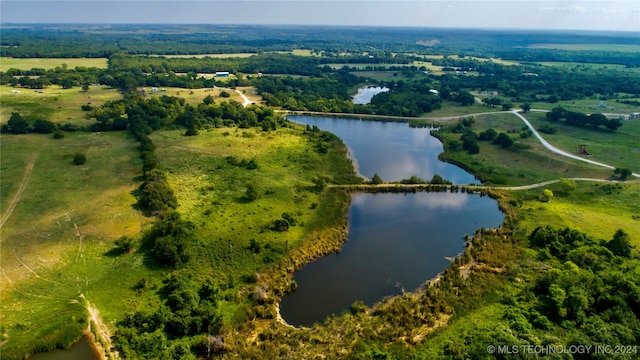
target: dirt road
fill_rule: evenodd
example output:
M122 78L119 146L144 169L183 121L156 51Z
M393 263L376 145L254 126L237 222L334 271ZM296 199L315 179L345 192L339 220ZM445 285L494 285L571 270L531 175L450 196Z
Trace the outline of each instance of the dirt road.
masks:
M15 195L11 200L4 213L0 219L0 229L11 215L17 204L20 200L22 195L27 187L29 180L31 174L35 164L41 152L38 152L27 164L26 168L25 173L21 181L18 189Z

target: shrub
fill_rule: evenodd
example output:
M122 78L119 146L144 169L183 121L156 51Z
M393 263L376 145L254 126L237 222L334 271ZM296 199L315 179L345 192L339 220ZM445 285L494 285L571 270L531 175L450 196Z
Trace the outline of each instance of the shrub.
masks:
M85 154L83 153L78 152L73 155L73 164L76 165L83 165L86 163L87 159Z

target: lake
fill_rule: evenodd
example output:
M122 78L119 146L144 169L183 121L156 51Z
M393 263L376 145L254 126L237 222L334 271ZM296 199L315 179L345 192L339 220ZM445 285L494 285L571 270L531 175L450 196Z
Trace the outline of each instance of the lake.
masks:
M465 193L420 192L412 193L354 194L348 214L349 226L348 239L338 254L333 254L306 265L293 276L298 288L296 292L285 295L280 304L281 316L290 324L308 326L324 320L327 316L348 310L355 301L360 300L371 306L386 296L414 290L443 271L450 263L447 257L454 257L464 251L464 234L474 235L476 229L501 227L504 217L494 199ZM308 116L292 116L290 120L298 123L318 126L322 130L330 131L344 140L362 175L370 178L377 172L384 181L392 181L416 175L428 181L436 173L456 184L478 183L473 176L458 167L439 161L436 156L443 151L442 143L430 135L431 128L410 128L407 124Z
M437 157L444 150L441 142L430 134L431 128L410 128L407 123L370 121L329 117L307 116L289 116L288 119L296 123L314 125L323 130L329 131L342 139L350 149L350 156L355 160L360 174L368 178L372 177L376 173L385 181L395 181L415 175L429 181L436 173L455 184L475 184L479 183L473 176L457 166L440 161Z
M500 227L504 218L495 200L475 194L453 193L420 192L407 194L394 193L374 194L361 193L353 195L349 214L349 229L348 240L343 246L340 253L327 256L305 266L292 277L298 284L298 291L285 295L280 304L281 314L284 320L293 325L309 326L324 319L331 314L339 314L348 309L355 300L362 300L369 306L389 295L396 295L406 291L413 291L445 269L451 263L444 257L454 257L464 250L464 234L473 235L477 228Z
M372 86L367 86L359 88L357 94L354 95L352 101L355 104L369 104L374 96L382 92L386 92L390 90L390 89L386 87Z

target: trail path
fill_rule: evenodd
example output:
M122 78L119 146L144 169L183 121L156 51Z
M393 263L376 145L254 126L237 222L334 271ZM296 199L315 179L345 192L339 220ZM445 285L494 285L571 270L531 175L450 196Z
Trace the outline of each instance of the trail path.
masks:
M615 169L614 166L598 162L568 153L564 151L558 149L553 146L546 141L534 128L529 121L516 110L512 110L511 112L522 120L532 132L541 143L549 150L557 154L567 157L599 166L611 169ZM640 178L640 174L636 173L631 174L635 177Z
M91 327L91 321L95 324L96 328L95 330L97 335L100 340L97 345L101 345L105 346L104 352L110 354L112 359L119 359L119 355L117 351L112 350L111 336L111 332L107 326L103 321L101 317L98 309L85 299L88 312L89 312L89 327ZM81 296L84 298L84 295Z
M0 229L11 215L17 204L20 201L21 197L27 186L34 166L40 154L40 151L38 151L27 165L26 168L25 173L20 183L19 188L7 207L5 212L0 219Z
M457 185L462 186L472 189L485 189L508 190L527 190L541 187L560 182L559 178L554 180L551 180L527 185L511 186L498 186L476 185ZM360 189L369 188L393 188L397 187L406 188L417 188L429 186L431 184L410 184L388 183L384 183L382 184L361 184L345 185L329 184L328 187L337 188L356 188ZM569 178L572 180L577 181L600 182L615 183L615 181L593 178ZM441 187L442 185L438 184L433 187ZM450 187L452 185L444 185Z
M240 95L243 100L243 106L246 107L252 103L246 96L246 95L242 93L242 92L238 90L233 90Z

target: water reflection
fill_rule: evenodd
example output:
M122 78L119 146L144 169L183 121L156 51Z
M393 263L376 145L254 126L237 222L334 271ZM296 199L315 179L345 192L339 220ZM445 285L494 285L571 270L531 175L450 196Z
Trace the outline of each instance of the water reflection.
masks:
M386 87L381 87L367 86L365 87L359 88L357 94L353 96L353 100L352 100L354 104L369 104L374 96L382 92L386 92L390 90L390 89Z
M299 286L296 292L285 296L281 303L282 317L294 325L310 325L332 314L338 314L347 309L355 300L361 300L370 305L388 295L398 294L403 290L412 291L447 267L450 263L444 258L455 256L464 250L463 235L474 233L476 228L501 226L504 217L493 199L462 193L425 193L405 194L388 193L384 194L354 194L349 212L349 230L348 241L342 248L340 254L327 256L307 265L293 276Z
M376 172L385 181L395 181L415 175L429 181L436 173L455 184L462 184L477 183L474 177L456 166L438 160L437 156L444 150L439 140L431 136L429 128L410 128L406 123L398 123L352 120L337 118L305 116L291 116L289 120L303 124L316 125L321 129L331 132L343 139L351 151L352 157L356 159L360 173L370 179Z

